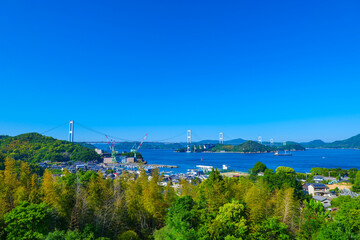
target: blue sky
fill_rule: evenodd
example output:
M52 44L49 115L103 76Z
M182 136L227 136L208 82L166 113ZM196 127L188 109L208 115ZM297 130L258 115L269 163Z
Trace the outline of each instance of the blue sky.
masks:
M305 141L320 138L327 141L347 138L360 132L359 90L360 86L360 1L354 1L181 1L28 1L7 0L0 2L0 75L1 89L0 134L14 135L26 132L43 132L61 124L65 125L46 134L62 139L67 139L67 122L72 119L93 129L126 139L140 139L148 131L150 141L165 139L180 135L188 129L193 129L195 139L216 139L220 131L224 131L224 137L254 139L261 135L265 139ZM88 131L76 125L75 140L104 140L103 136ZM186 139L185 135L172 140L182 141Z

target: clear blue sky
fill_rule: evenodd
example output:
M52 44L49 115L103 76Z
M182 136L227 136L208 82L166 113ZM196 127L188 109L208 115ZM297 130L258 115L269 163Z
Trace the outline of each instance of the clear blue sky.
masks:
M13 135L33 131L42 132L64 123L62 127L46 134L63 139L67 138L65 123L72 119L88 127L126 139L141 139L145 133L149 132L149 141L170 138L192 128L196 140L209 138L216 139L219 131L223 131L225 139L241 137L254 140L260 135L266 140L272 137L277 141L290 140L301 141L321 138L327 141L347 138L360 132L360 4L359 0L339 1L257 1L29 1L5 0L0 2L0 97L1 101L0 120L0 133ZM74 140L104 140L104 137L85 130L78 126ZM186 140L184 135L173 140Z

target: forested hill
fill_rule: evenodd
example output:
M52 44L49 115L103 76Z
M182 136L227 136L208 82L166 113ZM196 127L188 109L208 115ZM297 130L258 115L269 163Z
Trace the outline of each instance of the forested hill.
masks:
M219 152L223 151L230 152L251 153L257 153L262 152L260 153L266 152L270 152L275 151L275 148L269 147L258 143L253 141L246 141L245 143L237 145L224 145L218 144L212 148L211 147L210 151L215 152Z
M306 143L300 143L307 148L351 148L360 149L360 134L357 135L349 138L348 139L335 141L331 143L326 143L321 140L316 140Z
M278 150L297 151L303 151L306 149L303 146L298 143L289 141L285 143L287 144L285 145L277 146Z
M241 138L236 138L238 139L235 139L224 141L224 144L227 145L234 145L241 144L247 141L248 140L245 140ZM215 144L219 143L219 140L201 140L203 141L195 142L197 144Z
M327 144L324 141L320 140L313 140L313 141L302 143L300 144L303 146L307 148L319 148Z
M357 135L352 137L345 140L340 141L336 141L331 143L326 144L324 147L331 148L356 148L360 149L360 134Z
M23 134L13 137L9 137L0 139L0 153L2 153L17 160L22 160L28 162L34 163L43 161L47 160L54 161L66 161L70 160L77 161L82 161L101 160L101 156L96 153L94 149L90 149L81 145L49 137L36 133L26 133L28 134Z
M7 135L0 135L0 140L10 137Z

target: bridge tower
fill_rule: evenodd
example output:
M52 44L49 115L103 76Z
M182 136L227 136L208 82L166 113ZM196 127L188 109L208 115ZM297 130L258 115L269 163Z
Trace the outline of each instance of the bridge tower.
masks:
M219 143L222 144L223 144L224 140L223 142L223 132L220 132L219 135Z
M187 152L191 152L190 146L191 144L191 130L187 130Z
M258 143L261 144L262 144L262 137L260 135L258 138Z
M73 142L74 140L74 120L71 120L69 123L69 142Z

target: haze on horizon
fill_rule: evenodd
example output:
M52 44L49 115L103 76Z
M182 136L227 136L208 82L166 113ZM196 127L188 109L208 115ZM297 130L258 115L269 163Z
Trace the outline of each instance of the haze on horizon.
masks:
M172 138L171 141L185 141L187 128L194 132L194 140L217 139L219 132L224 132L225 140L240 138L256 140L260 134L265 142L272 138L276 141L292 140L300 142L321 139L328 142L347 138L360 133L360 113L358 92L360 88L360 30L359 1L338 2L334 1L299 2L279 1L256 1L129 1L94 2L90 1L35 2L21 1L3 1L0 5L0 78L1 88L0 134L15 135L27 132L44 132L61 124L65 125L47 133L57 138L67 139L67 121L75 120L75 141L104 140L104 137L76 126L77 122L99 131L130 140L139 140L149 132L148 142Z

